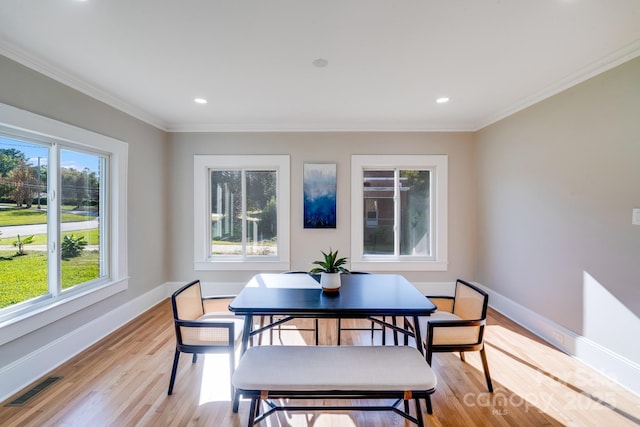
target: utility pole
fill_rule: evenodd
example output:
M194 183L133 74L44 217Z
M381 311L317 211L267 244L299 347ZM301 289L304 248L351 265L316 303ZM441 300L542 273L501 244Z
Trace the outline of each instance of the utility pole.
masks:
M41 157L38 157L37 173L38 185L38 198L37 196L38 202L38 210L41 210L41 205L40 201L41 197L41 170L40 161Z

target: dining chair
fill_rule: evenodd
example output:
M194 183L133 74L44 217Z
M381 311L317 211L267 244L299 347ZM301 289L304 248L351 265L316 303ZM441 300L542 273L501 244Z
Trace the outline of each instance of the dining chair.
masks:
M431 365L433 353L444 352L459 352L461 360L465 361L464 352L473 351L479 351L481 357L486 383L489 391L494 392L484 345L484 336L488 303L488 294L474 285L459 278L456 282L454 296L427 296L437 307L437 311L428 317L419 317L420 328L425 336L424 345L426 352L425 357L430 366ZM412 329L411 322L406 319L404 324Z
M243 321L227 309L232 297L228 296L203 298L199 279L195 280L182 287L172 294L171 299L176 338L176 347L170 381L168 395L172 394L174 386L180 354L185 353L192 353L192 363L197 362L197 355L201 353L229 353L230 372L232 376L235 369L235 351L240 342L243 328ZM233 396L233 386L231 391Z

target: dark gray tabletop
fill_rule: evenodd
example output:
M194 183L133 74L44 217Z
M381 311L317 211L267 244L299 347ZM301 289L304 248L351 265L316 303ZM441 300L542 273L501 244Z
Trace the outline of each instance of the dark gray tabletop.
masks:
M311 276L303 274L287 274L269 273L256 275L230 304L229 309L239 315L268 315L277 314L295 316L330 317L406 316L427 316L436 310L436 306L402 276L395 274L342 274L342 285L338 293L324 293L319 284Z

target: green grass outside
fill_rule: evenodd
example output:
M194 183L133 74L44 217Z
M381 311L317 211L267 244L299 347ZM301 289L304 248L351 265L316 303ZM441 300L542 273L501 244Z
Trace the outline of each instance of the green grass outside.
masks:
M47 251L28 251L28 245L24 247L28 255L20 256L14 256L16 251L0 251L0 309L24 301L43 295L47 293ZM61 261L62 288L67 289L76 285L95 279L99 277L99 255L97 251L84 251L80 257Z
M46 224L47 220L47 212L33 208L29 209L23 208L11 208L9 209L0 209L0 226L30 225L37 224ZM62 212L61 217L61 222L70 222L87 221L95 219L95 217L86 215L69 213Z

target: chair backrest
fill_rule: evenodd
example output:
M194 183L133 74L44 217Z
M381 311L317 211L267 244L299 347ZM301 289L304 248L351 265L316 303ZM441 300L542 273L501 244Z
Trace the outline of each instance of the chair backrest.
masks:
M176 291L172 296L172 303L174 315L174 319L179 320L195 320L204 315L204 308L202 298L200 280L194 280Z
M467 320L481 320L486 319L487 308L488 304L488 294L475 286L463 280L458 279L456 282L455 295L453 309L453 313L462 319Z

